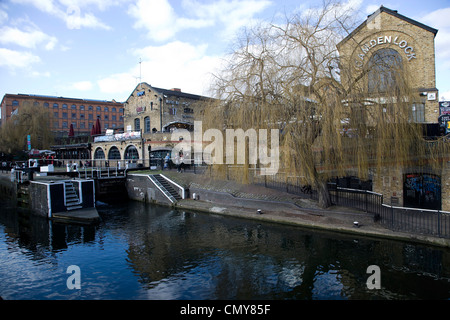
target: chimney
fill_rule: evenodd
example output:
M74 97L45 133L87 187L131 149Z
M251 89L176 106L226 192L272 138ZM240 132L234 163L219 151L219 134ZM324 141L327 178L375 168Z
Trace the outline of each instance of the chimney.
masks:
M171 91L181 92L181 89L179 88L172 88Z

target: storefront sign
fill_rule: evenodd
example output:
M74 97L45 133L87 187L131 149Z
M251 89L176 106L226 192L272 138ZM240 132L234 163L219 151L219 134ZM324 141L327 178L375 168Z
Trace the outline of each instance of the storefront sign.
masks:
M450 133L450 114L445 114L438 117L438 122L440 126L441 127L445 129L445 134L446 134Z
M440 102L439 103L439 114L442 115L450 115L450 102L448 101L442 101Z
M379 36L370 40L364 44L360 46L360 53L356 55L360 58L356 60L355 63L357 67L363 67L363 61L365 57L371 50L377 46L385 44L391 44L399 47L405 54L408 60L416 59L416 54L413 47L405 40L398 36L386 35L382 36Z

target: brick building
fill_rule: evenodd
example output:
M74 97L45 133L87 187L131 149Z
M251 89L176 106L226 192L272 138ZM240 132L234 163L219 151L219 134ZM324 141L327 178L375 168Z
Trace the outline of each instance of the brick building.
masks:
M438 124L440 112L435 76L435 50L434 41L438 30L402 15L396 11L381 6L376 12L371 15L359 26L338 44L340 63L346 66L350 71L348 77L341 77L341 81L352 81L352 77L361 74L361 70L376 57L387 57L396 61L405 70L410 73L415 96L411 105L414 122L426 124ZM379 172L374 172L373 181L373 191L384 195L384 203L399 206L435 209L450 210L450 162L445 162L440 170L425 166L403 167L387 167ZM367 85L370 93L370 75L368 75Z
M7 121L11 118L12 114L20 112L20 107L27 104L42 108L48 109L51 117L51 124L52 130L55 134L55 137L63 137L68 135L70 126L72 124L75 135L90 135L93 124L99 117L102 129L103 130L110 128L123 128L123 103L112 101L71 98L28 94L5 94L1 103L1 120L3 123Z
M342 76L342 81L351 81L354 76L361 74L362 69L373 59L380 57L389 57L389 59L396 59L407 72L412 75L412 86L415 90L417 99L411 106L414 116L414 121L422 123L437 123L439 115L438 91L435 78L435 51L434 40L438 30L402 15L395 11L382 6L371 15L359 26L338 44L340 63L347 66L349 70L349 77ZM370 79L367 85L370 86Z
M165 89L153 87L147 83L143 82L137 85L123 105L124 109L124 133L113 134L95 138L91 148L93 159L100 163L102 159L109 160L109 165L115 165L119 160L134 161L148 167L150 159L164 157L178 141L172 141L172 133L179 129L193 130L193 125L198 108L202 108L202 103L211 98L183 92L179 89Z

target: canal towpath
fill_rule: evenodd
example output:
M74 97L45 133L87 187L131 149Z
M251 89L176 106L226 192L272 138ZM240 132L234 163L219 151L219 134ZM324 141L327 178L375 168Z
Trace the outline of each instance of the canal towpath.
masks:
M374 219L373 214L352 208L338 206L334 206L324 209L319 207L316 201L297 195L258 185L237 183L236 181L224 180L209 177L208 174L197 174L190 172L163 171L162 173L179 184L189 188L191 197L179 201L176 205L177 209L194 210L228 216L272 222L343 233L374 237L390 238L405 241L420 242L442 246L450 247L450 239L408 232L403 232L390 230ZM198 196L198 200L192 199L193 192Z

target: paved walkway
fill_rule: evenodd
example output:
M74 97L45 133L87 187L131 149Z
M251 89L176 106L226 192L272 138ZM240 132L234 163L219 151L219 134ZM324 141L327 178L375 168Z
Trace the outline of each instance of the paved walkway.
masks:
M389 230L378 222L374 221L373 214L366 213L355 209L335 206L323 210L317 206L317 202L281 191L254 185L244 185L229 181L211 179L206 175L190 173L177 173L173 171L163 173L185 187L207 190L213 192L228 194L228 197L222 197L221 203L198 200L186 199L178 202L177 207L187 210L192 209L211 213L292 225L305 227L366 236L389 238L409 241L429 243L437 245L450 247L450 240L436 237ZM257 213L259 208L263 214ZM358 221L358 227L353 223ZM252 201L241 201L247 199Z

